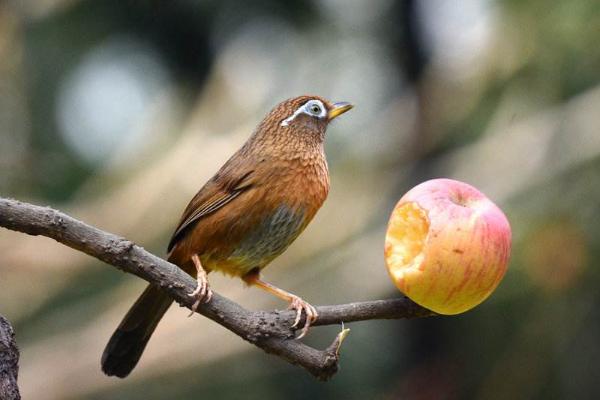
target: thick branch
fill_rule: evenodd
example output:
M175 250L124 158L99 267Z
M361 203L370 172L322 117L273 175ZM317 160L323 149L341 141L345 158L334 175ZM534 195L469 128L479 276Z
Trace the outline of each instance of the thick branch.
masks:
M70 247L76 249L161 287L179 304L190 308L194 301L188 294L195 289L196 283L194 279L176 266L146 251L131 241L88 225L65 214L48 207L42 207L9 199L0 198L0 226L32 235L46 236ZM294 340L294 332L291 328L294 317L293 311L251 312L232 301L215 293L211 301L200 306L197 311L269 353L275 354L294 364L300 365L319 379L328 379L337 371L339 346L343 338L340 334L328 349L321 351ZM372 319L393 319L432 316L432 312L417 305L405 297L396 299L371 301L331 306L317 307L319 318L314 325L327 325Z
M4 317L0 315L0 399L5 400L17 400L21 399L17 383L18 370L19 352L15 342L13 329L8 321Z

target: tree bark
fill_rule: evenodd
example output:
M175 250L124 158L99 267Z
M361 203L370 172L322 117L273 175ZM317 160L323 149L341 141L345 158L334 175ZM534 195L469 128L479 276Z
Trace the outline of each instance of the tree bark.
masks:
M14 337L14 332L9 322L0 314L0 400L19 400L21 399L17 383L18 370L19 352Z

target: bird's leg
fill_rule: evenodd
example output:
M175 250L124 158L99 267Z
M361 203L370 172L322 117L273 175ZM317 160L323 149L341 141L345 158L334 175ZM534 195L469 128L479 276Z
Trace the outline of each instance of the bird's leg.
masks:
M195 312L200 303L203 301L207 303L211 300L212 296L212 291L209 286L206 272L202 266L199 256L195 253L191 258L196 268L197 272L197 286L194 292L187 294L192 297L196 297L196 301L192 307L192 310L189 316L192 316Z
M300 322L302 313L303 310L306 315L306 320L297 339L299 339L305 336L312 323L316 321L318 317L318 313L314 307L296 295L288 292L260 279L259 272L257 271L252 271L243 277L243 279L247 284L256 286L290 303L289 308L296 310L296 317L292 328L296 328Z

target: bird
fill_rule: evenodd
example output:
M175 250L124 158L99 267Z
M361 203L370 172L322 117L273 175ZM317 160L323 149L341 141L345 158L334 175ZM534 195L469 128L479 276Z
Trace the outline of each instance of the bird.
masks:
M261 270L287 249L306 227L324 202L329 192L329 172L324 150L324 143L327 127L334 119L351 109L353 105L347 102L331 102L319 96L305 95L285 100L275 106L263 119L245 143L194 196L185 209L168 244L167 259L197 279L197 288L189 295L195 298L192 314L202 302L209 302L213 294L206 275L214 270L242 279L248 285L260 288L286 301L296 313L292 328L299 330L298 340L305 335L318 316L316 309L300 297L261 279ZM155 328L172 303L172 299L158 286L150 284L132 306L111 337L102 355L101 364L103 372L109 376L126 377L137 364ZM302 312L306 315L303 327L299 328Z

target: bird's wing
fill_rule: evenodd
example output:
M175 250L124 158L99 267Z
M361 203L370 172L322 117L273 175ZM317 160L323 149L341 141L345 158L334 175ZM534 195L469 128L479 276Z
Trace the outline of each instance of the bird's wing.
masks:
M254 170L246 170L241 173L234 173L230 170L220 171L195 195L186 208L174 233L172 236L168 246L168 252L170 252L177 242L184 236L188 229L195 225L201 218L214 212L221 208L233 200L246 190L253 186L255 177Z

